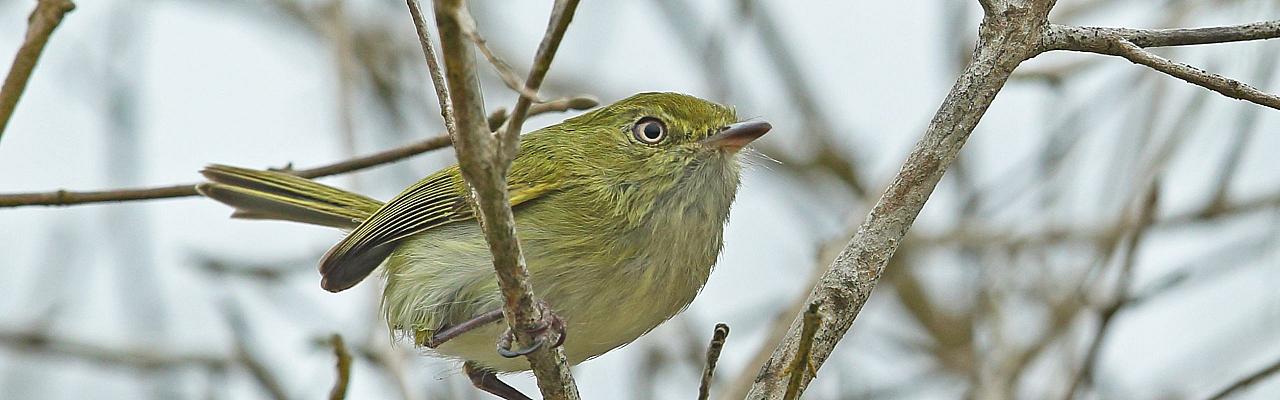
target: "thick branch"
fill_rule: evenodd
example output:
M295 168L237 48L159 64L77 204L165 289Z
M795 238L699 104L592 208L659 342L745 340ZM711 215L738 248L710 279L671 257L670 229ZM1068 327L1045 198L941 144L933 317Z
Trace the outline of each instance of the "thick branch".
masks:
M545 329L544 321L550 320L549 310L539 306L528 280L528 273L516 234L514 217L509 205L506 176L518 145L519 121L528 110L527 100L522 96L523 109L516 108L507 130L516 134L498 136L489 133L476 71L474 53L463 29L462 19L465 14L463 0L440 0L435 3L436 20L442 41L442 50L450 97L458 130L454 140L461 172L473 191L474 203L491 252L500 287L505 300L503 308L507 322L519 345L528 347L538 339L534 332ZM578 399L578 394L567 366L562 348L549 346L558 338L552 338L528 356L544 399ZM553 26L561 19L567 24L565 1L557 2L552 19ZM542 79L535 62L535 72L526 82L535 89ZM567 7L568 13L572 15L573 7ZM538 51L542 56L545 46Z
M36 7L28 18L29 24L25 38L15 57L12 65L0 89L0 138L2 138L6 128L19 100L25 89L34 68L49 38L54 30L61 22L65 14L73 10L76 6L69 0L38 0Z
M851 325L878 281L885 266L945 171L1016 66L1040 51L1042 34L1052 1L1024 1L1017 4L985 3L990 7L1003 8L997 12L989 12L984 19L973 58L951 90L920 140L893 181L876 204L853 238L811 292L807 303L818 303L826 321L817 329L810 354L812 367L819 368ZM797 316L785 337L762 368L749 394L748 399L779 399L785 394L786 367L791 364L802 335L803 317ZM813 376L805 374L800 387L806 387Z

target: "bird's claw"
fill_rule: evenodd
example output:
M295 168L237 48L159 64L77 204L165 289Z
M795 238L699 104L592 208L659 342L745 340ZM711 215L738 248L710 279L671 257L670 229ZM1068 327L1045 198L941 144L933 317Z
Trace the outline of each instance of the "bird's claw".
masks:
M548 341L548 337L554 335L555 341L551 347L557 347L563 344L567 336L564 321L552 312L550 308L543 302L538 303L543 318L538 326L526 332L533 337L533 343L525 348L512 349L512 344L516 342L514 334L509 327L499 338L497 342L497 353L506 358L513 358L527 355L539 349Z

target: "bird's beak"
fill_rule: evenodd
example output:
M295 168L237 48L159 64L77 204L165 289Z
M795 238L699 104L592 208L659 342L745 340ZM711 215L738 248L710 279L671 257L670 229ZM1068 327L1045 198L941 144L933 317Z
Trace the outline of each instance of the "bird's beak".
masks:
M768 122L762 121L746 121L732 124L725 127L718 133L700 141L703 146L710 148L724 149L730 152L735 152L767 133L773 127Z

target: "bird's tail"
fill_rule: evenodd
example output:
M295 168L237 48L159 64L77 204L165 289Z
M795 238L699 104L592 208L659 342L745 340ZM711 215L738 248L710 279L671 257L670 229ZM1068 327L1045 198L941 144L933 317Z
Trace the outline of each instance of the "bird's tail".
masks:
M258 170L213 164L200 171L210 182L198 185L196 189L205 196L236 208L232 218L285 220L348 229L354 228L382 206L382 202L359 194L315 182L311 180L282 172Z

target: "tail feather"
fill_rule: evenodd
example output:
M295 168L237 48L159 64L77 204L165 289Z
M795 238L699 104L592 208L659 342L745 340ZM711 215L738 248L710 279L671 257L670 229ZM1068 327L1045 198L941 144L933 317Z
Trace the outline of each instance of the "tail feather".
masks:
M212 182L198 185L197 190L205 196L236 208L232 218L285 220L348 229L353 228L382 206L381 201L282 172L257 170L221 165L210 165L200 172Z

